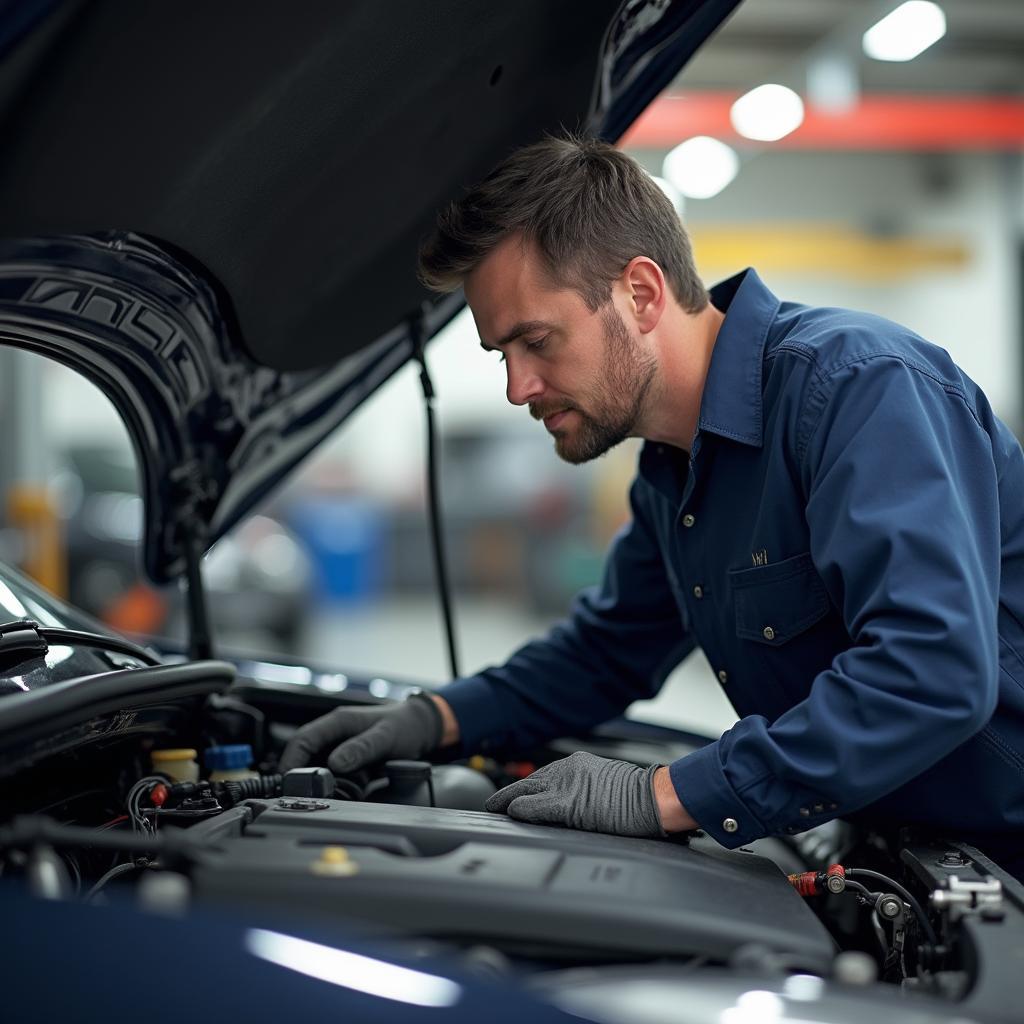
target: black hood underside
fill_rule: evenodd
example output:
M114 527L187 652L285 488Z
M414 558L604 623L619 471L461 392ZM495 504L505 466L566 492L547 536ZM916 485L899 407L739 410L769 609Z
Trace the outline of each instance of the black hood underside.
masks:
M211 545L458 310L462 298L431 299L415 279L415 254L439 207L479 179L514 147L566 128L617 139L739 0L519 0L507 4L466 0L373 0L292 4L228 0L207 4L70 0L41 7L33 23L0 1L0 117L5 145L0 170L0 341L43 353L81 371L104 390L128 424L142 469L146 506L145 568L154 581L168 580L183 570L184 522L204 524L200 544Z

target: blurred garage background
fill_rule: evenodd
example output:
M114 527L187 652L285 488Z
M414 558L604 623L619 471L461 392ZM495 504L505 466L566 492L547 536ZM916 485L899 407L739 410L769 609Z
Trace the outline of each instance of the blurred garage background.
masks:
M1024 424L1024 5L1018 0L956 0L902 5L893 0L748 0L622 142L673 198L692 234L699 267L708 285L752 264L778 295L795 301L862 308L902 322L946 348L986 390L997 412L1019 435ZM282 493L218 544L206 562L219 648L420 680L443 681L448 675L425 517L423 412L417 376L408 366L299 471ZM458 639L465 672L499 660L565 610L575 590L597 579L604 550L626 514L625 494L639 449L632 443L583 468L560 464L541 426L504 401L504 375L496 355L480 351L471 318L463 314L428 351L439 399L445 532L452 569ZM138 569L141 511L133 456L123 426L100 393L58 366L5 349L0 352L0 556L120 630L181 639L184 632L181 594L147 586ZM719 730L734 719L727 700L698 652L677 670L661 696L633 713L684 727Z

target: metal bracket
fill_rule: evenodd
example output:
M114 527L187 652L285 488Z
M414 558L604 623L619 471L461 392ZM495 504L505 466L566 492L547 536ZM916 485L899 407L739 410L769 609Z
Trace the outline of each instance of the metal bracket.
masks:
M0 667L7 669L12 668L30 659L42 657L49 649L48 643L39 631L39 624L33 620L23 619L0 625Z
M969 913L1001 910L1003 900L1002 883L996 879L990 878L981 881L963 880L952 874L948 880L948 888L935 890L931 896L931 905L937 909L948 911L954 920L965 914Z

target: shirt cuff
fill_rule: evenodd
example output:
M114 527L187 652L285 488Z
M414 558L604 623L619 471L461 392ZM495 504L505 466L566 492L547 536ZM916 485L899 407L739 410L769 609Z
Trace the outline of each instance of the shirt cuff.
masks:
M489 682L480 676L472 676L454 681L433 691L450 705L459 727L459 752L463 757L479 752L484 753L500 745L506 729L503 723L507 720Z
M672 763L669 767L670 778L680 801L688 812L708 834L724 847L732 849L766 836L767 831L760 821L740 798L725 776L719 756L719 742L715 741Z

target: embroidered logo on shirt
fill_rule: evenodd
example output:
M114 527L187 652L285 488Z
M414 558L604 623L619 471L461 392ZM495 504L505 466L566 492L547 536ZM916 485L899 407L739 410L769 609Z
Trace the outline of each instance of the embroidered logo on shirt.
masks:
M768 564L768 557L766 549L763 548L751 553L752 561L754 567L765 566Z

